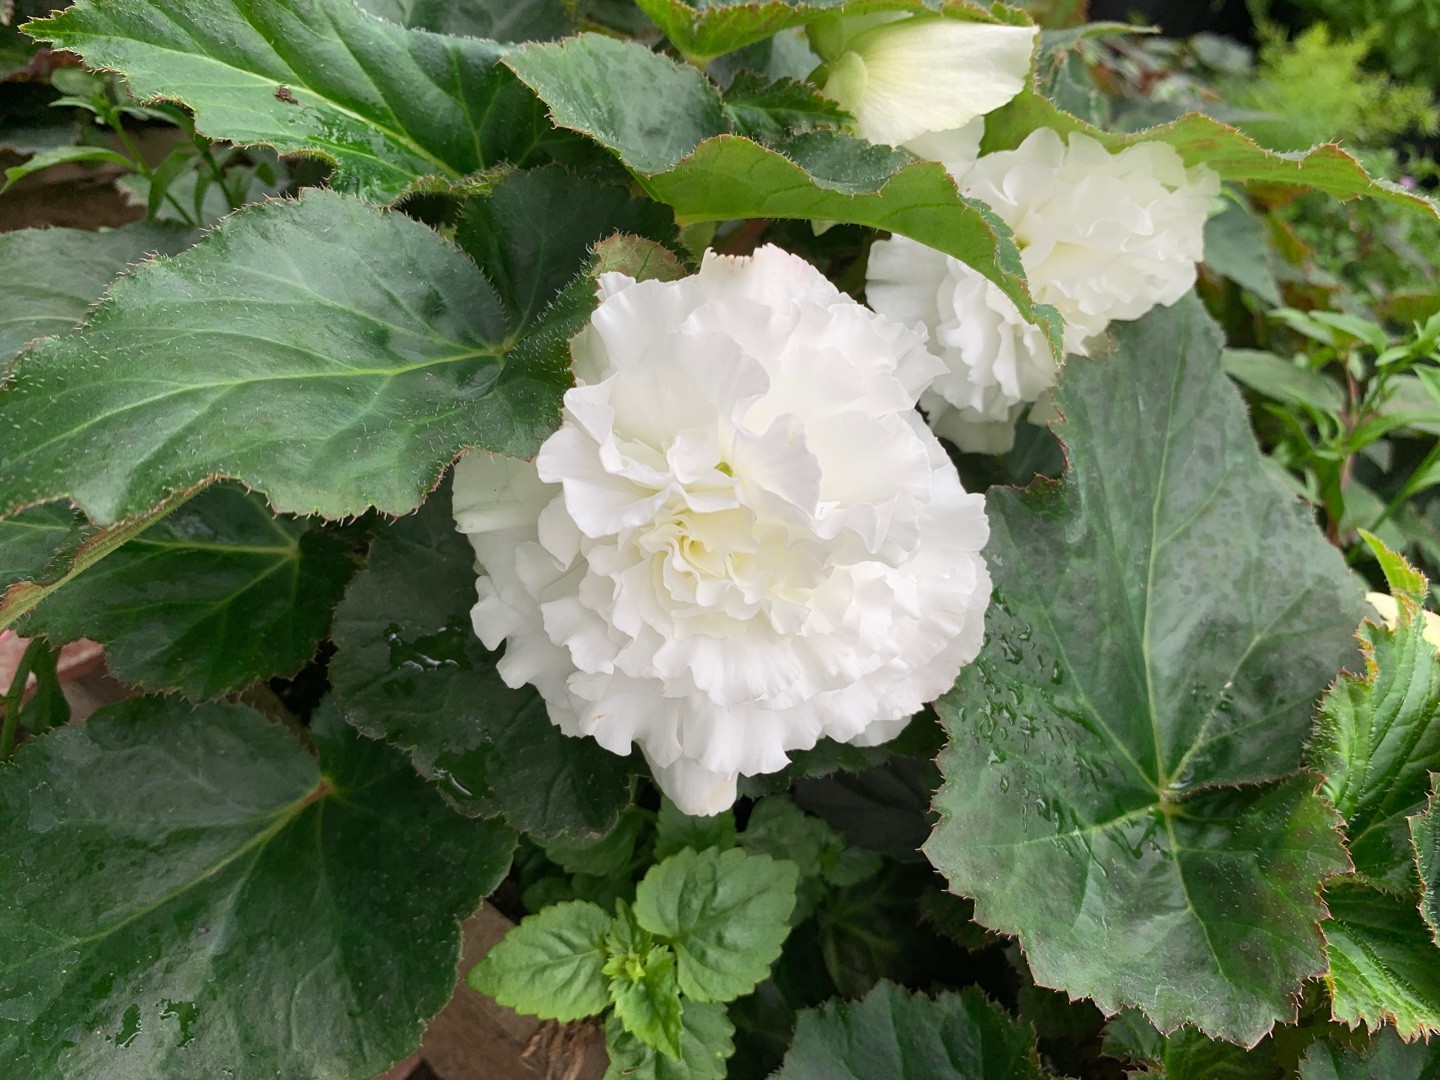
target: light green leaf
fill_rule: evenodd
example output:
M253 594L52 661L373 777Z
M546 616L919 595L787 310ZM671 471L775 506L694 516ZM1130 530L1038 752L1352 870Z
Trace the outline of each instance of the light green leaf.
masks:
M958 993L943 992L933 999L882 980L859 1002L834 1002L799 1013L794 1042L774 1080L933 1080L940 1077L974 1077L986 1080L1040 1080L1041 1074L1033 1031L989 1001L973 986Z
M336 612L332 636L337 649L329 670L337 707L360 731L406 749L422 774L439 782L442 792L464 813L491 815L502 812L513 825L541 838L596 839L610 830L631 796L629 762L605 750L589 738L569 738L550 722L539 694L530 686L514 691L495 672L496 655L487 651L475 634L469 613L475 599L474 553L465 537L456 531L451 511L450 486L447 482L416 515L395 522L372 542L367 569L358 574Z
M1410 818L1411 835L1416 854L1416 863L1421 885L1420 912L1436 944L1440 946L1440 785L1440 774L1431 774L1432 789L1422 812Z
M734 849L726 851L686 849L654 866L637 887L634 913L641 927L669 940L677 953L679 986L686 997L701 1002L727 1002L748 992L768 974L789 932L788 918L794 905L798 871L794 864Z
M190 231L140 223L110 230L94 231L75 229L24 229L0 235L0 263L11 272L4 291L0 291L0 369L29 342L45 336L61 333L78 326L115 276L150 253L173 254L189 246L195 237Z
M819 219L864 225L906 235L964 261L998 285L1026 315L1046 327L1058 351L1061 321L1052 308L1032 305L1010 230L981 202L962 198L943 166L833 132L814 132L786 140L782 152L732 134L717 90L698 72L638 45L595 34L585 34L561 43L526 45L507 55L504 62L548 104L555 125L584 134L616 153L651 196L673 207L681 224L749 218ZM638 97L655 104L640 111L632 106Z
M958 0L945 0L944 5L920 0L637 0L639 6L683 53L701 62L766 39L781 31L835 15L842 7L846 16L885 11L929 12L940 6L948 14L988 21L1002 21L1017 25L1029 24L1019 12L996 5L987 7Z
M1404 1043L1393 1031L1383 1031L1368 1048L1362 1051L1335 1045L1322 1040L1312 1044L1301 1064L1300 1080L1437 1080L1440 1076L1440 1041Z
M1400 596L1400 625L1394 630L1367 620L1358 633L1366 655L1364 677L1344 673L1323 700L1311 755L1317 769L1325 775L1324 792L1346 820L1349 849L1357 870L1381 886L1394 890L1414 890L1415 864L1408 817L1422 809L1430 790L1429 772L1440 759L1440 660L1433 645L1424 639L1425 616L1411 599Z
M604 1029L609 1065L603 1080L725 1080L727 1061L734 1052L734 1030L723 1005L686 1000L683 1007L679 1060L672 1060L629 1033L614 1014L606 1018Z
M1092 998L1106 1011L1137 1005L1162 1030L1189 1021L1212 1036L1251 1046L1278 1020L1293 1018L1298 984L1323 970L1318 884L1348 867L1332 811L1315 795L1315 777L1295 774L1319 691L1351 653L1351 630L1359 618L1360 589L1302 506L1282 493L1264 470L1241 399L1219 368L1219 331L1193 297L1117 328L1113 355L1069 363L1056 397L1071 470L1061 484L1042 481L1025 492L992 491L986 502L993 533L985 553L996 585L982 654L936 707L952 739L939 760L947 781L934 801L942 819L925 850L956 892L975 898L978 923L1019 937L1038 983Z
M628 1032L646 1044L676 1061L681 1060L682 1008L676 973L676 955L668 946L653 945L642 954L633 953L610 956L604 971L609 977L609 995L617 1017Z
M172 259L153 261L118 281L82 331L44 342L17 363L13 379L0 390L0 513L69 497L99 524L146 511L166 496L226 476L266 492L277 510L341 517L375 507L395 514L412 510L463 446L476 445L511 454L531 454L558 421L559 398L570 382L567 340L594 304L588 284L569 310L557 308L554 323L518 340L508 336L500 301L471 261L420 223L333 193L311 190L300 200L263 203L238 212L193 248Z
M1338 385L1321 375L1273 353L1261 350L1226 348L1222 354L1222 366L1226 374L1248 387L1272 399L1290 404L1306 406L1331 415L1339 415L1346 407L1345 394Z
M1391 1023L1406 1040L1440 1031L1440 953L1412 897L1390 895L1354 880L1327 886L1324 896L1331 916L1323 925L1330 963L1329 981L1335 1018L1353 1027L1363 1023L1373 1031Z
M227 485L210 489L160 521L51 597L27 620L23 631L63 642L85 637L105 643L110 670L123 681L149 689L176 689L192 699L207 699L240 690L257 680L294 673L310 658L329 627L331 614L356 566L344 535L311 521L273 515L260 498Z
M575 5L564 0L359 0L359 6L370 13L403 26L439 33L477 37L504 42L518 42L562 37L574 31L576 24Z
M613 918L601 908L579 900L554 905L524 919L506 934L466 976L470 987L521 1013L566 1022L601 1013L609 1004L603 968L606 959L603 943Z
M1356 159L1331 142L1302 153L1278 153L1265 149L1238 130L1200 113L1188 113L1174 122L1129 133L1105 132L1063 111L1035 91L1029 89L986 118L985 152L1014 148L1037 128L1055 128L1062 136L1081 131L1113 152L1141 142L1161 142L1173 147L1187 166L1206 165L1226 180L1242 184L1253 183L1309 188L1342 199L1363 195L1394 202L1437 218L1440 212L1429 199L1388 181L1371 178Z
M13 1077L221 1077L242 1063L251 1076L370 1077L418 1045L425 1021L453 992L462 918L506 875L515 839L509 829L456 817L414 774L403 757L357 736L322 712L311 725L319 764L289 732L236 705L216 704L194 711L178 700L138 699L96 714L86 725L64 727L27 745L0 775L0 814L9 829L0 852L0 1000L0 1072Z
M660 809L657 816L654 854L655 860L662 860L688 847L698 851L709 848L724 850L736 846L736 830L733 812L726 810L714 815L703 817L688 815L678 809L669 798L662 796Z
M197 130L216 139L271 146L283 153L318 153L336 164L331 183L339 190L381 200L395 199L421 177L439 176L453 181L503 161L524 161L545 135L544 121L532 100L496 63L507 47L475 38L449 37L399 27L368 15L348 0L293 0L281 5L246 0L191 0L180 7L166 0L80 0L61 14L26 24L28 34L81 55L90 66L122 71L136 97L180 100L195 111Z
M1403 594L1408 596L1418 605L1429 595L1428 583L1424 575L1418 572L1402 555L1388 547L1383 541L1365 529L1359 529L1360 535L1375 557L1383 572L1390 590L1396 596Z

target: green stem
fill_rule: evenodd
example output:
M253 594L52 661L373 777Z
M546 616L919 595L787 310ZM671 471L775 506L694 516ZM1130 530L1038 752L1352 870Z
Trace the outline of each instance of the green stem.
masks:
M155 180L155 172L146 162L136 143L130 138L124 127L123 119L118 110L112 110L107 119L112 129L116 132L117 136L130 155L134 167L152 186ZM165 199L181 216L188 225L198 228L200 224L199 220L193 218L171 193L167 189Z
M4 700L4 714L3 725L0 729L0 761L8 760L13 752L23 697L27 681L38 658L48 646L41 638L33 638L29 642L21 658Z

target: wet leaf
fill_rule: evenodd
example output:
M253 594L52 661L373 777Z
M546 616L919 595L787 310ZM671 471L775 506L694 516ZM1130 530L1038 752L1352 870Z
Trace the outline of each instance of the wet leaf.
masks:
M1279 1020L1293 1019L1297 986L1322 970L1320 881L1347 868L1334 813L1315 795L1318 777L1296 773L1317 696L1350 653L1360 590L1300 504L1282 493L1265 472L1239 396L1220 371L1218 331L1193 297L1118 328L1114 355L1069 364L1057 396L1071 469L1064 481L989 494L992 537L985 552L996 584L983 653L936 708L952 738L940 761L947 781L934 802L942 820L925 850L956 892L975 898L978 923L1019 937L1039 984L1093 998L1106 1011L1137 1005L1163 1031L1188 1021L1215 1037L1253 1045Z
M990 1002L974 987L958 992L943 992L933 999L887 982L881 982L859 1002L829 1002L820 1009L800 1012L793 1044L774 1080L930 1080L944 1076L984 1078L988 1080L1039 1080L1041 1075L1033 1031Z
M6 1076L226 1076L372 1076L418 1045L425 1020L450 999L460 947L460 921L505 876L514 844L513 832L493 823L469 821L451 813L400 756L360 737L323 712L311 728L319 762L287 731L236 705L214 704L193 711L179 700L137 699L29 743L0 775L0 814L11 826L0 854L0 914L7 929L0 942L0 1065Z

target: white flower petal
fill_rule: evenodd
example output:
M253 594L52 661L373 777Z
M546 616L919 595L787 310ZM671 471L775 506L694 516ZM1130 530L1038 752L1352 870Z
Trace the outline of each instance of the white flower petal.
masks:
M870 28L847 41L847 52L832 61L824 91L855 116L860 136L874 142L898 146L927 133L954 130L1007 103L1022 90L1029 75L1036 28L1005 26L923 15Z
M698 275L666 286L607 278L592 326L572 343L581 383L567 394L563 423L531 464L488 460L467 467L457 524L469 533L483 571L475 613L476 630L491 648L505 641L502 677L539 686L556 723L619 754L641 748L662 788L688 813L716 813L734 800L738 776L775 771L827 733L842 739L889 737L978 653L990 582L979 552L987 537L981 498L965 494L944 451L913 409L917 395L948 368L924 347L923 333L862 308L796 257L767 246L748 258L707 257Z

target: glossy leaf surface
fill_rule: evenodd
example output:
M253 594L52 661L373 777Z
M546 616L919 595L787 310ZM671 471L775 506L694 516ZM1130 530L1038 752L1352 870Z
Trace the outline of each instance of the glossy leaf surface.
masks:
M1317 696L1349 655L1359 589L1300 505L1276 488L1263 467L1239 396L1220 371L1218 331L1193 298L1118 328L1114 355L1069 364L1057 396L1071 467L1066 480L988 496L992 536L985 552L996 585L983 653L936 706L952 740L940 759L947 782L934 801L942 821L925 849L958 893L974 897L978 923L1019 936L1038 983L1093 998L1106 1011L1136 1004L1164 1031L1188 1020L1213 1036L1252 1045L1277 1021L1294 1017L1293 995L1301 981L1322 971L1319 883L1348 867L1332 811L1314 794L1317 777L1295 774Z
M467 444L518 454L532 453L558 420L559 397L569 382L567 338L589 312L577 308L522 341L508 339L501 302L470 260L420 223L333 193L311 190L300 200L262 204L240 211L194 248L170 260L157 260L118 281L82 331L48 341L26 355L0 394L0 513L69 496L98 524L144 512L170 494L221 476L263 490L277 509L335 517L357 514L372 506L397 514L414 508L448 462Z
M332 184L340 190L384 201L396 198L422 176L440 176L453 181L504 160L521 161L545 135L543 116L497 62L506 47L476 38L443 36L405 28L368 15L349 0L191 0L179 6L164 0L79 1L61 14L26 25L33 36L82 55L89 65L123 72L137 97L178 99L194 110L198 129L211 137L246 144L266 144L283 153L319 153L335 164Z
M120 680L152 690L174 689L197 701L240 690L258 679L294 674L314 653L330 624L331 614L357 564L345 537L312 521L273 515L260 498L227 485L211 488L166 517L44 601L22 628L27 634L42 633L59 643L88 637L106 644L109 668Z
M495 655L486 650L474 632L469 612L475 601L474 553L465 537L454 529L448 482L413 516L395 522L372 542L367 569L357 576L336 613L333 637L338 650L330 669L336 702L346 719L367 734L407 749L421 773L439 782L442 792L467 814L504 814L516 827L545 838L563 835L597 838L609 830L629 800L630 774L627 759L609 753L591 739L569 738L550 723L543 701L531 687L510 690L495 671Z
M497 824L470 821L452 814L399 755L357 736L334 718L318 717L310 732L321 753L318 764L292 734L239 706L219 703L194 711L178 700L139 699L98 713L87 725L56 731L26 746L0 777L0 811L12 826L0 857L0 910L8 930L0 944L0 1062L8 1076L372 1076L418 1045L424 1021L451 997L460 947L459 922L507 873L515 835Z
M986 1080L1039 1080L1041 1075L1033 1031L991 1003L974 987L958 992L943 992L933 999L883 980L860 1001L836 1002L800 1013L792 1046L774 1080L868 1080L882 1076L890 1080L931 1080L941 1076L982 1077Z

